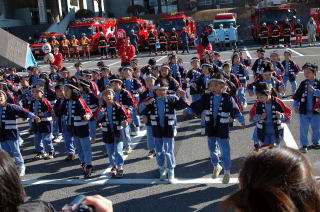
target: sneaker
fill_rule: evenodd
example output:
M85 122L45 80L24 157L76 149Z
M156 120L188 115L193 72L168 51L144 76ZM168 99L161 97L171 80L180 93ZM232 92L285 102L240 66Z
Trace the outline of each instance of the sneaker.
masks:
M65 162L72 161L76 158L76 155L75 154L71 154L67 156L64 160Z
M174 173L174 169L169 169L168 172L168 180L170 181L174 180L175 176Z
M154 158L155 156L156 158L156 154L155 150L150 150L147 157L150 159Z
M19 138L19 146L22 146L24 142L24 141L20 136Z
M315 143L317 144L314 143L310 146L315 149L320 149L320 144Z
M54 143L61 143L63 139L64 138L60 135L58 136L56 136L53 140Z
M85 172L86 164L85 163L81 163L81 168L83 175Z
M203 128L205 127L201 128L201 134L203 137L206 133L205 132L205 128Z
M215 167L217 168L214 168L212 175L212 178L215 179L217 178L222 170L222 168L219 164Z
M25 176L25 170L26 170L25 166L20 166L22 167L18 167L19 176L21 176L19 177Z
M167 173L166 169L162 168L164 169L160 169L160 179L159 177L160 181L164 181L166 178L167 177Z
M110 174L111 177L115 177L117 173L117 168L116 167L112 167L112 168L109 174Z
M90 178L92 174L92 165L88 165L85 167L84 174L84 178Z
M307 146L303 146L300 150L301 153L307 153L308 151Z
M54 152L49 152L49 154L47 154L47 158L49 159L53 159L55 154Z
M123 178L124 174L124 172L123 168L119 168L118 167L117 172L115 176L117 178Z
M228 184L230 180L230 174L224 174L224 176L222 180L223 185L224 184Z
M42 159L47 156L45 154L44 152L38 152L34 158L37 159Z
M91 138L91 144L93 144L97 141L96 140L95 138Z
M125 153L128 154L132 153L132 149L131 146L129 146L125 148Z

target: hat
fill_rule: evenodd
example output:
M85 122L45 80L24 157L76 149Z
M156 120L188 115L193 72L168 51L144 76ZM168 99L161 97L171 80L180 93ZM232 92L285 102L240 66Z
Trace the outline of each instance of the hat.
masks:
M100 74L99 70L95 69L90 72L93 73Z
M110 88L106 88L101 94L102 97L105 93L110 92L114 93L115 95L115 91L114 90Z
M89 70L85 70L82 72L82 76L92 76L92 74Z
M79 82L81 85L88 87L90 87L90 82L86 80L80 79Z
M313 71L313 72L317 72L318 70L318 66L314 64L310 63L306 63L302 66L302 70L307 69L309 69Z
M191 58L190 62L199 62L200 61L198 57L195 57Z
M42 86L36 85L32 87L32 90L40 91L40 92L44 93L44 87Z
M165 68L171 69L168 63L163 63L161 67L162 68L160 69Z
M157 83L157 84L153 86L153 88L154 90L159 89L164 89L166 90L170 87L167 87L160 84L162 83Z
M110 83L115 82L123 83L122 80L115 76L114 76L109 79L110 81Z
M201 65L201 68L205 67L206 65L206 67L213 68L213 65L206 63L205 63Z
M148 75L145 79L145 80L152 79L157 80L157 78L151 75Z
M134 71L132 67L128 66L124 66L126 67L123 67L122 71L127 70L129 70L133 72Z
M6 92L5 92L2 90L0 90L0 93L4 95L7 100L7 96Z
M290 50L286 50L285 49L284 54L287 54L292 55L292 52Z
M220 24L219 27L223 27L223 24Z
M61 73L69 73L69 70L67 68L63 68L58 72Z
M78 86L77 79L74 77L72 77L72 78L68 80L66 84L63 86L66 86L70 88L70 89L74 89L78 91L80 91Z
M221 82L222 83L226 83L226 81L222 79L213 78L209 80L208 84L210 84L211 81Z
M224 67L229 65L230 67L231 65L232 64L228 61L226 61L222 64L222 68L224 68Z
M102 68L101 66L101 71L108 70L110 70L110 67L108 66L103 66Z

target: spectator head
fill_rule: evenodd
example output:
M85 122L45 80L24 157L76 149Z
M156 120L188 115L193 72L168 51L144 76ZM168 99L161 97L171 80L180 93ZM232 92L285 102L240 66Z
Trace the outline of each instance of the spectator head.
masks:
M319 185L312 174L311 164L300 152L287 148L267 148L251 154L246 160L239 176L240 189L225 200L222 204L229 208L235 208L239 211L253 212L256 211L288 212L309 211L320 211L320 200Z
M151 66L155 66L156 64L157 63L155 58L150 58L148 62L149 65Z

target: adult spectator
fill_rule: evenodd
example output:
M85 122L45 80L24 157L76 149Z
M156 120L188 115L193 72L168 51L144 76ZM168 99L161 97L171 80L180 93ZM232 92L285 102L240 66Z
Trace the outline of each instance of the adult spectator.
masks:
M309 42L309 46L311 46L311 44L316 45L316 30L317 26L312 16L310 19L310 20L307 25L308 36Z
M124 45L120 48L118 53L121 59L121 65L122 67L131 65L130 64L130 63L135 56L135 47L130 43L130 39L131 38L127 37Z
M139 39L137 34L134 33L136 32L132 29L129 36L130 37L130 41L131 43L135 48L137 54L139 54L138 45L138 39Z
M186 27L183 27L183 30L180 35L182 43L183 50L182 52L183 54L186 50L188 54L189 52L189 41L190 37L187 31L186 32Z
M204 62L204 57L205 53L210 52L208 53L212 52L213 48L212 50L212 45L210 43L208 39L208 36L205 34L203 34L201 40L201 41L197 46L197 51L199 58L201 62L202 65Z
M59 46L55 46L54 48L54 52L53 54L54 58L54 62L52 64L56 65L60 71L62 69L63 65L62 63L63 57L61 53L59 53Z
M239 178L240 189L229 197L223 202L223 206L238 209L235 211L256 212L303 212L307 211L312 212L320 211L320 188L312 173L311 165L307 159L298 151L287 148L282 148L273 148L263 149L253 153L246 159L244 166L240 173Z

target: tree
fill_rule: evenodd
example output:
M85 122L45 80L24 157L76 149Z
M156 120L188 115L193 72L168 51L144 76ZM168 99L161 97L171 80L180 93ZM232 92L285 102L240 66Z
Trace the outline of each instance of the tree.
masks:
M134 15L132 16L138 16L140 13L148 11L146 9L146 8L141 5L132 5L127 8L127 13L130 13Z
M85 9L82 9L78 10L75 14L75 19L90 18L95 17L95 14L90 10Z

